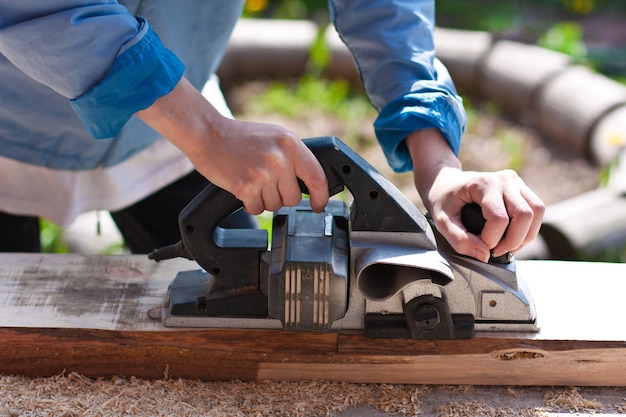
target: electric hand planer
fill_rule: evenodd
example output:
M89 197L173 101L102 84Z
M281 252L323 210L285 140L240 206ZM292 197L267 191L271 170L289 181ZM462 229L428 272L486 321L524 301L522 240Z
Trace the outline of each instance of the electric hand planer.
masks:
M165 327L182 327L278 329L309 332L364 331L367 337L435 340L472 338L476 331L537 331L535 307L524 282L517 276L513 256L504 256L485 263L456 253L429 221L396 187L364 159L335 137L322 137L304 140L326 172L331 197L347 188L353 198L350 206L336 198L330 200L323 213L314 213L305 198L296 207L283 207L274 213L270 246L267 231L259 229L225 229L218 225L243 206L231 193L211 184L180 212L179 222L182 239L176 244L153 251L148 257L157 261L179 256L195 260L202 269L179 272L170 284L162 306L162 322ZM477 204L464 207L463 218L467 229L479 235L484 221ZM308 192L301 183L302 193Z

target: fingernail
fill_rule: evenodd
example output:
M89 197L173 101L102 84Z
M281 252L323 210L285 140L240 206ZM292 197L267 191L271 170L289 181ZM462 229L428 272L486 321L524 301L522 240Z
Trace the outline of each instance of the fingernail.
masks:
M509 251L505 251L499 250L498 251L494 250L492 252L492 256L495 257L500 257L504 255L509 253Z

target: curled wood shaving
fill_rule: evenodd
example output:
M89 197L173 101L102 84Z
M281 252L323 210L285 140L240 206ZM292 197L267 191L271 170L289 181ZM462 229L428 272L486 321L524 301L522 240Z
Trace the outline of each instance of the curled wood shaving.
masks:
M520 360L536 359L546 357L543 353L535 351L514 351L510 352L500 352L497 356L498 359L507 361Z

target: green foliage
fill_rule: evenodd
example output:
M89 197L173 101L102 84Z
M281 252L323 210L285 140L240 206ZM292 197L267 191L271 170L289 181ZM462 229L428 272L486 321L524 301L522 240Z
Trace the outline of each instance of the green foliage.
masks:
M263 114L276 113L292 118L301 117L312 112L334 117L344 126L346 132L342 138L348 145L360 140L360 131L364 120L371 118L375 110L364 93L354 90L346 80L330 80L311 75L305 75L293 83L273 82L264 93L251 98L250 106L256 111Z
M42 252L45 253L68 253L69 249L67 243L64 238L64 230L63 228L48 220L44 219L40 219L40 237ZM115 255L128 253L124 242L120 241L109 246L100 251L100 254L105 255Z
M318 108L326 112L333 112L338 111L341 107L341 103L348 98L349 85L343 80L335 81L331 81L310 76L304 76L295 83L291 85L280 82L272 82L266 92L254 100L259 110L266 112L276 112L287 116L292 117L311 111L312 108Z
M526 142L523 136L513 129L501 129L495 132L495 139L503 150L504 150L508 158L507 167L516 171L520 171L525 165Z
M321 26L318 30L316 38L309 49L309 55L308 70L311 75L319 77L330 62L331 58L331 53L326 43L325 38L326 26Z
M465 109L467 120L467 130L473 130L477 124L479 117L479 113L473 105L470 96L462 96L464 109Z
M583 31L581 27L578 23L570 22L562 22L554 25L540 38L538 44L542 47L563 53L570 56L576 62L580 63L586 61L587 52L583 38Z
M267 229L265 230L271 231L272 227L273 217L273 212L264 212L259 215L256 216L257 224L258 224L258 228L263 229Z
M55 224L45 219L40 219L40 237L42 252L47 253L67 253L68 251L67 245L63 239L63 229Z
M101 251L99 253L103 255L118 255L127 254L129 253L123 241L119 242L111 245L110 246L105 248Z
M525 15L531 7L532 1L524 2L520 2L497 0L482 0L478 6L475 2L468 2L464 0L448 0L436 2L436 17L438 25L448 27L472 30L478 30L492 32L501 32L512 27L520 27L526 25ZM542 2L545 8L545 2Z

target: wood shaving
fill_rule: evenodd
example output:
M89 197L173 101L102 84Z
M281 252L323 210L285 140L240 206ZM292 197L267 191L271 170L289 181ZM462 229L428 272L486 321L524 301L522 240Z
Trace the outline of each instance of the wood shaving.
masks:
M471 392L474 386L470 385L441 385L440 388L449 390L453 392L458 393L466 394Z
M583 397L580 393L578 388L574 387L566 391L560 390L547 392L544 396L544 405L554 411L590 412L591 413L603 410L602 404L595 400L590 400Z
M542 358L545 356L543 353L530 351L516 351L512 352L504 352L497 355L497 358L501 360L524 360Z

